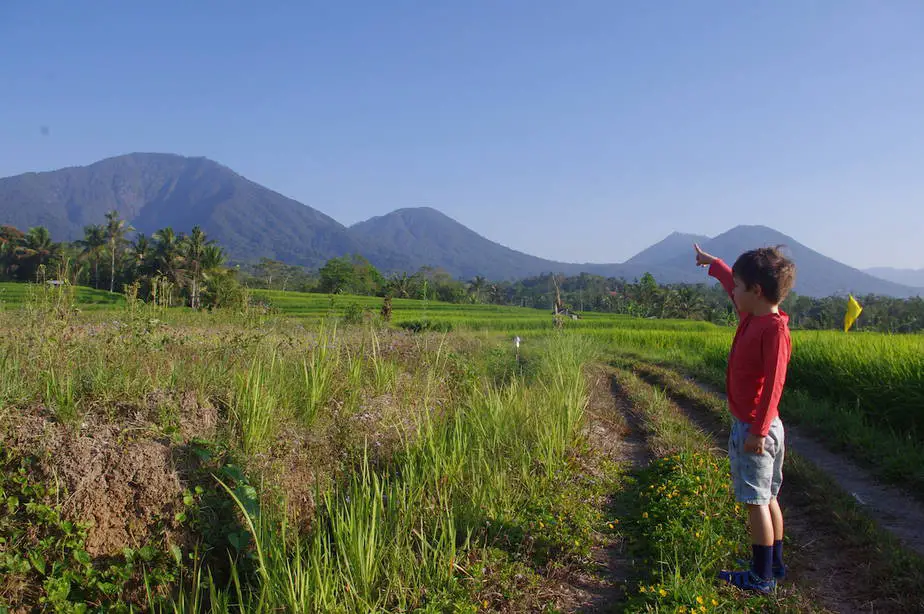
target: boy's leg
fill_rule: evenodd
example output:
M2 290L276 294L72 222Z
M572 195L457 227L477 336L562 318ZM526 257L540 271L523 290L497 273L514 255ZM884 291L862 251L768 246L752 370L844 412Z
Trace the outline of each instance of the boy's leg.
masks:
M770 434L776 444L777 450L774 456L773 475L771 485L771 494L770 511L774 529L773 560L773 576L781 580L786 574L786 567L783 561L783 550L784 524L782 512L778 500L778 496L783 480L782 468L785 456L785 431L782 421L778 418L771 423Z
M751 570L759 578L763 580L769 580L774 576L772 567L773 559L774 527L769 505L762 505L748 504L749 517L752 551L752 561Z
M752 545L773 546L775 535L775 529L773 520L770 509L772 503L767 505L760 505L748 504L751 541Z
M778 579L784 578L786 574L786 567L783 561L783 548L784 526L782 512L777 499L775 498L770 502L769 507L773 528L772 568L774 577Z
M765 443L765 450L763 454L757 455L744 452L743 445L749 430L749 425L735 421L730 439L729 454L732 461L732 479L737 500L748 506L753 559L750 570L740 571L724 571L720 573L720 578L733 585L746 589L767 592L771 591L775 585L772 571L774 534L774 524L770 509L774 457L777 450L770 437Z
M780 541L783 539L784 531L784 525L782 512L777 499L775 497L768 505L770 515L772 520L773 536L774 541Z

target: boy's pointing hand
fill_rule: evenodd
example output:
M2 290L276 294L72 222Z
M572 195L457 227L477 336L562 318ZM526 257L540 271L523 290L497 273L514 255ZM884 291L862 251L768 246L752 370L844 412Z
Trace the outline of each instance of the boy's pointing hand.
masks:
M715 257L703 251L697 243L694 243L694 247L696 254L696 262L697 266L710 266L716 259Z

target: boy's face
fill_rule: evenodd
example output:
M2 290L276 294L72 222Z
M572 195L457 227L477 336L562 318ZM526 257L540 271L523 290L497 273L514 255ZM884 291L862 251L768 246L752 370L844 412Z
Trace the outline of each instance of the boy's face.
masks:
M745 284L737 275L733 277L735 283L733 294L734 301L738 309L746 313L754 313L761 304L763 297L761 286L756 284L749 290Z

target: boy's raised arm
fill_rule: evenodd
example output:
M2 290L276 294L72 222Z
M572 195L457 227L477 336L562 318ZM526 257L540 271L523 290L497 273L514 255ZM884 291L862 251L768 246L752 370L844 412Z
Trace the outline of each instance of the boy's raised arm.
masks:
M699 266L704 266L708 267L708 274L718 280L734 303L733 289L734 291L734 281L731 268L722 260L703 251L698 244L694 243L694 247L696 252L696 264Z

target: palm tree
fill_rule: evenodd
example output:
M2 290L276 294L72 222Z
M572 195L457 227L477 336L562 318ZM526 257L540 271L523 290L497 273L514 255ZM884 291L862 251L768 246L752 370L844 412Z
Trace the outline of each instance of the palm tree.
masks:
M149 269L152 264L153 248L150 239L143 233L138 233L134 241L131 246L131 254L133 263L133 267L139 277L152 272Z
M202 263L202 270L206 273L211 273L223 267L226 261L226 255L223 249L212 241L209 241L203 252Z
M110 292L114 292L114 284L116 273L115 267L116 265L117 252L124 247L126 240L125 238L126 234L135 230L124 220L119 219L119 214L115 209L106 214L106 222L105 232L108 246L111 257Z
M101 225L90 225L84 227L85 238L76 241L77 246L81 249L81 258L86 260L92 263L94 268L94 287L99 289L99 264L101 257L105 250L107 244L106 229Z
M406 272L400 274L394 273L386 283L386 290L399 298L409 298L416 280L413 276L409 276Z
M158 272L165 276L176 285L181 285L184 275L181 248L181 240L170 226L157 231L153 235L154 243L154 264Z
M686 286L681 287L669 290L665 300L669 317L674 317L694 319L700 319L705 309L705 303L701 295L693 288Z
M194 309L199 309L199 295L203 274L203 257L206 249L210 243L206 238L204 231L197 224L192 230L189 236L183 238L181 251L189 274L190 288L190 306Z
M4 225L0 227L0 274L4 277L12 277L15 270L19 265L22 254L23 244L25 237L24 233L13 226Z
M47 266L59 258L61 251L61 245L52 241L49 231L45 227L40 226L32 228L26 233L21 250L22 258L27 264L25 268L27 279L36 275L40 267Z
M487 281L485 277L478 275L469 282L469 294L473 302L478 303L482 302L483 297L483 293L487 285Z

